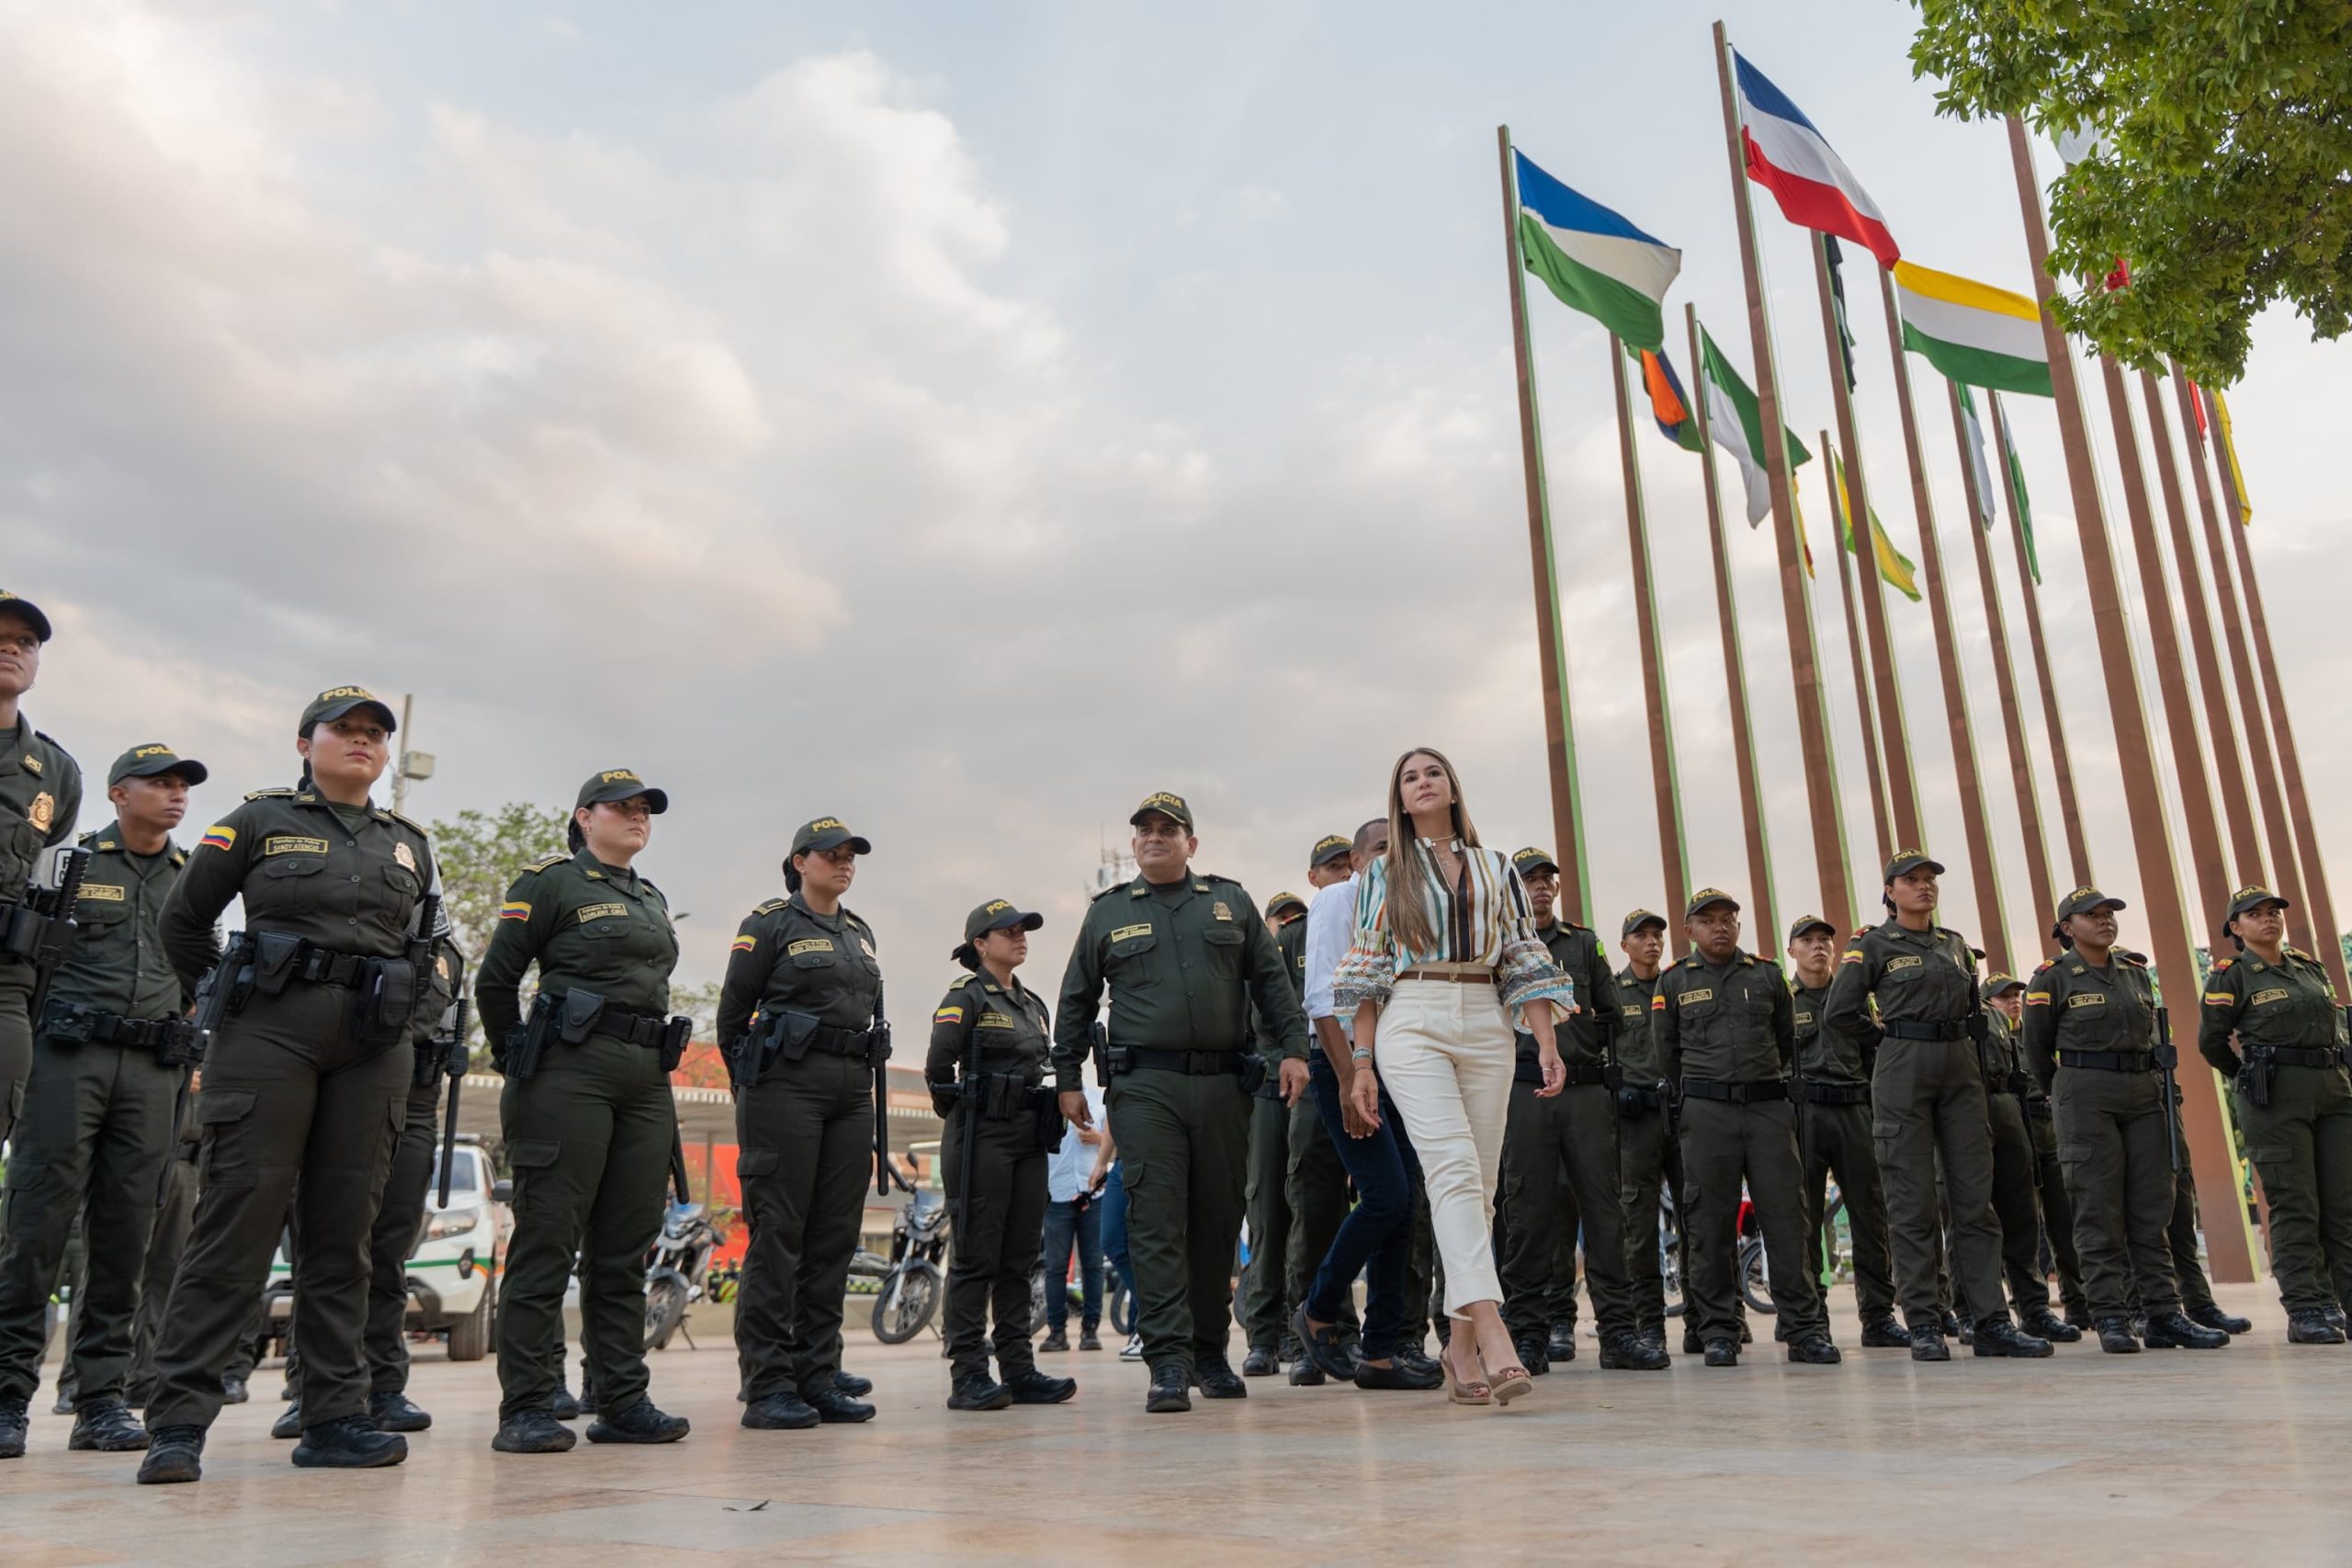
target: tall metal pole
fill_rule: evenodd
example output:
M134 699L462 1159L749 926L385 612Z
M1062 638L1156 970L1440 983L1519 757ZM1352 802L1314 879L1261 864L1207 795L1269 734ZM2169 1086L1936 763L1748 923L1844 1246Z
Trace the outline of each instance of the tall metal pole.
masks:
M2011 492L2012 540L2040 703L2052 755L2056 795L2073 883L2077 886L2092 883L2093 873L2065 733L2039 604L2039 589L2025 539L2026 520L2016 513L2016 499ZM2011 448L1999 393L1987 391L1996 444L2005 457ZM2037 923L2043 916L2054 917L2055 902L2035 910Z
M1770 481L1787 637L1823 915L1843 931L1852 929L1852 887L1820 667L1814 641L1807 585L1796 539L1792 481L1775 356L1757 257L1753 216L1725 30L1720 20L1713 28L1755 368L1766 468Z
M393 812L404 814L409 779L404 761L413 735L411 725L413 693L402 695L399 735L392 744Z
M1837 457L1829 432L1824 429L1819 435L1828 463L1827 488L1834 534L1832 552L1836 559L1848 642L1880 863L1890 863L1897 847L1892 831L1883 773L1875 708L1865 663L1860 620L1857 610L1853 579L1856 572L1870 573L1875 563L1856 567L1849 558L1861 547L1839 502L1836 474Z
M1691 888L1687 862L1662 642L1658 623L1643 490L1634 440L1635 431L1628 389L1623 344L1611 333L1604 340L1611 365L1618 425L1636 615L1661 860L1668 908L1687 898ZM1677 936L1669 936L1668 952L1679 956L1683 945Z
M1982 942L1993 968L2014 974L2015 970L1967 702L1964 676L1959 660L1939 543L1917 423L1910 377L1890 271L1880 268L1879 275L1891 359L1922 553L1922 566L1939 663L1942 695Z
M1508 125L1498 128L1498 141L1508 269L1549 775L1565 914L1576 923L1589 923L1591 903L1583 836L1566 659L1561 635L1556 559L1550 521L1532 353L1524 291L1524 266L1519 241L1512 144Z
M1739 804L1744 821L1750 897L1756 908L1756 939L1758 953L1778 953L1782 932L1776 910L1767 819L1755 750L1740 630L1721 502L1705 388L1705 371L1695 307L1686 303L1685 310L1693 378L1692 414L1698 429L1710 547L1729 704Z
M2041 323L2082 550L2086 585L2118 748L2119 786L2124 798L2159 976L2176 999L2196 996L2202 975L2196 963L2156 770L2156 761L2136 677L2120 582L2090 451L2071 347L2049 308L2057 285L2050 272L2039 182L2023 123L2012 114L2007 122L2028 246L2041 309ZM2179 1074L2185 1092L2184 1114L2214 1278L2230 1283L2252 1280L2253 1266L2233 1139L2212 1072Z
M2041 919L2055 910L2056 900L2031 754L2025 734L2013 658L1984 518L1994 515L1994 498L1978 494L1976 470L1971 460L1971 440L1957 383L1946 382L1972 525L1969 532L1993 655L2005 742L2021 828L2033 917L2028 931L2039 931ZM2040 942L2029 942L2030 950L2040 951Z
M1905 714L1877 561L1864 462L1858 437L1851 391L1847 384L1833 284L1823 234L1810 232L1838 429L1844 457L1849 495L1849 523L1863 562L1857 566L1879 712L1879 739L1886 773L1892 820L1896 837L1904 846L1923 846L1925 839ZM1899 334L1894 351L1901 354Z

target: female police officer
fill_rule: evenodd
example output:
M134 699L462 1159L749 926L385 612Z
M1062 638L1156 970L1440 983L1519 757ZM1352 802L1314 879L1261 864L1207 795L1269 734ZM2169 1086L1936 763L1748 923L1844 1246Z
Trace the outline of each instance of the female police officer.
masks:
M1047 1197L1046 1155L1060 1145L1063 1125L1051 1091L1046 1089L1050 1030L1047 1004L1014 976L1043 919L1001 899L985 902L967 917L964 942L952 955L972 974L949 988L933 1015L925 1074L934 1108L946 1122L940 1156L953 1219L954 1256L946 1290L946 1343L953 1362L950 1409L994 1411L1014 1403L1052 1404L1075 1393L1075 1380L1046 1376L1035 1368L1030 1339L1030 1277L1037 1264ZM986 1328L991 1303L995 1319L994 1346L1002 1384L989 1381Z
M155 1356L157 1382L146 1416L153 1439L138 1480L150 1483L196 1481L206 1431L221 1404L220 1373L253 1312L292 1198L298 1232L293 1326L306 1363L302 1437L292 1456L296 1465L354 1468L399 1464L406 1440L368 1421L368 1386L362 1345L368 1280L367 1240L404 1111L413 1014L432 962L428 943L443 924L427 906L438 881L424 830L370 803L369 791L388 763L394 714L364 689L346 685L320 693L302 712L297 748L306 765L297 788L256 791L205 834L160 913L159 934L186 986L203 984L198 1019L215 1028L198 1113L204 1134L202 1192ZM220 957L214 921L242 897L247 931Z
M788 897L762 904L744 919L734 940L718 1012L718 1037L728 1055L737 1093L738 1168L750 1235L738 1299L736 1334L745 1404L741 1425L757 1430L869 1420L876 1411L839 1386L840 1332L848 1269L861 1231L864 1184L875 1171L872 1145L876 1084L889 1046L881 1017L881 977L871 928L841 904L870 844L835 818L824 816L797 829L784 867Z
M2331 984L2318 960L2283 942L2286 901L2266 887L2252 886L2233 895L2225 924L2239 954L2215 963L2205 984L2198 1045L2207 1062L2234 1080L2236 1118L2262 1181L2269 1213L2271 1261L2287 1314L2290 1344L2344 1343L2342 1303L2352 1300L2352 1079L2346 1071L2346 1025Z
M2086 1288L2103 1352L2135 1353L2141 1347L2129 1329L2133 1294L2146 1312L2148 1346L2211 1348L2228 1345L2229 1335L2198 1325L2184 1313L2165 1232L2174 1212L2176 1179L2168 1156L2169 1083L2157 1074L2158 1004L2145 958L2116 946L2120 901L2085 886L2062 900L2052 933L2067 950L2036 971L2024 998L2023 1038L2030 1068L2051 1094Z
M561 1371L561 1299L578 1253L582 1345L600 1398L590 1442L664 1443L684 1438L690 1423L660 1411L650 1400L642 1339L644 1257L659 1234L676 1116L667 1077L684 1049L687 1020L665 1017L679 944L663 894L632 867L668 797L628 769L606 769L582 784L567 835L572 852L528 866L509 890L476 980L479 1014L507 1078L500 1111L515 1184L515 1222L496 1317L502 1421L492 1446L502 1452L560 1452L573 1447L573 1434L556 1421L552 1407ZM536 960L537 993L527 1022L518 1009L520 982Z

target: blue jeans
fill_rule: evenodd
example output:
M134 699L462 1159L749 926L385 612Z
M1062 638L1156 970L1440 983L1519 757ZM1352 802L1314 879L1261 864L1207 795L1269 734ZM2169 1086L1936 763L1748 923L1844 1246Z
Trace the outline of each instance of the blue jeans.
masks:
M1127 1247L1127 1197L1123 1181L1123 1160L1110 1167L1101 1196L1100 1248L1102 1259L1117 1271L1131 1303L1135 1299L1134 1278Z
M1099 1202L1053 1201L1047 1204L1043 1228L1042 1261L1045 1277L1045 1309L1048 1330L1057 1336L1065 1330L1069 1314L1068 1271L1073 1242L1078 1252L1082 1290L1081 1324L1083 1332L1095 1333L1102 1318L1102 1287L1101 1207Z
M1412 1241L1413 1192L1423 1179L1415 1152L1385 1088L1380 1096L1382 1125L1369 1138L1350 1137L1342 1117L1338 1077L1320 1053L1310 1058L1310 1087L1320 1116L1356 1190L1357 1199L1316 1271L1305 1303L1306 1314L1323 1324L1336 1320L1359 1272L1366 1277L1367 1294L1360 1351L1365 1359L1383 1359L1395 1355L1402 1335Z

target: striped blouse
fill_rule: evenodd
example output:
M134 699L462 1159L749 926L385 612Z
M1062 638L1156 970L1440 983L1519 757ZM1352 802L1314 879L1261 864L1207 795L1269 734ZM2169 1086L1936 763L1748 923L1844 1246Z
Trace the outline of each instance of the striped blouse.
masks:
M1431 949L1400 952L1389 922L1385 856L1373 863L1359 879L1353 942L1333 976L1335 1012L1347 1018L1366 1001L1385 1008L1400 971L1429 964L1477 964L1493 967L1499 1001L1514 1014L1530 1001L1550 1001L1564 1012L1575 1010L1574 982L1552 962L1549 951L1534 932L1529 898L1520 876L1502 852L1469 846L1462 850L1463 879L1457 886L1445 886L1430 850L1416 841L1409 852L1425 857L1425 907L1437 941Z

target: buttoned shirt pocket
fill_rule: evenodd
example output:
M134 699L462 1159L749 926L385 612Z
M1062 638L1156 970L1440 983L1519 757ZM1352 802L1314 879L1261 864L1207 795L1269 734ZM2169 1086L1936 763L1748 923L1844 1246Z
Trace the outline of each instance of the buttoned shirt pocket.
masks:
M1241 930L1219 927L1204 931L1201 936L1205 947L1208 974L1215 979L1227 981L1238 978L1242 971L1245 934Z
M1140 929L1113 932L1104 961L1105 976L1115 988L1136 991L1158 982L1159 961L1155 955L1159 943L1158 932L1147 925Z

